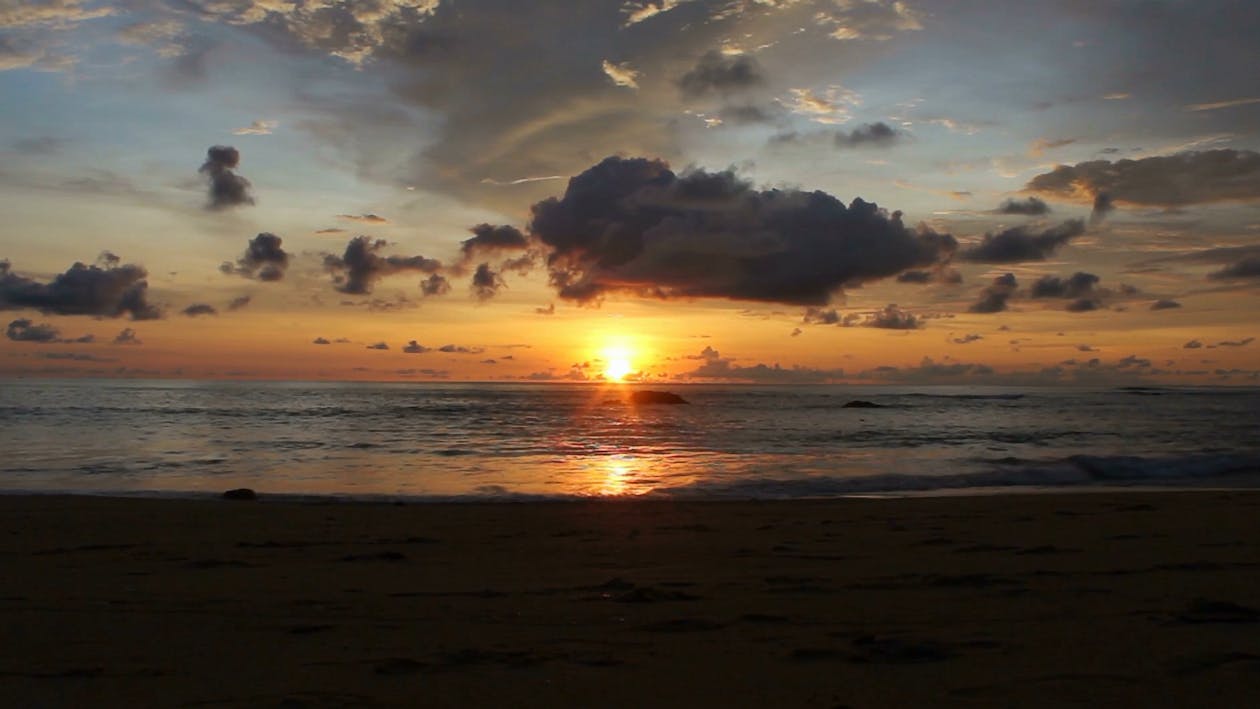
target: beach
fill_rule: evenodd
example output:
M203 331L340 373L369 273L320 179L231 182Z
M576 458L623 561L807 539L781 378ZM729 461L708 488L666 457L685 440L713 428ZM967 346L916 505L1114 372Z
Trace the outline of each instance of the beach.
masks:
M780 501L626 501L412 504L126 498L0 495L0 546L5 572L0 578L0 693L10 707L90 706L818 706L1244 706L1260 692L1260 492L1205 490Z

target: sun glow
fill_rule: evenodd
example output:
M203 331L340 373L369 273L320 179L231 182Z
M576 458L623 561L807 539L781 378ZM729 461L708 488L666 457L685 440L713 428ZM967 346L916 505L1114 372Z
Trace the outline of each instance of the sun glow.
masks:
M633 355L630 349L624 346L611 346L604 349L602 353L602 358L605 364L603 374L608 381L623 381L626 377L634 372Z

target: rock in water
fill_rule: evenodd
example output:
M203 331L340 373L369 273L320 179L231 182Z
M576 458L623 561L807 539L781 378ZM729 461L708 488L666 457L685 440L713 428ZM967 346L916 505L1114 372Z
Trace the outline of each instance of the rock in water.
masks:
M633 391L630 396L631 402L637 404L687 404L690 403L678 395L670 392L647 390Z
M225 491L222 495L223 499L234 500L257 500L257 494L253 489L245 488L238 488Z
M844 404L841 408L883 408L883 406L873 402L862 400L853 400Z

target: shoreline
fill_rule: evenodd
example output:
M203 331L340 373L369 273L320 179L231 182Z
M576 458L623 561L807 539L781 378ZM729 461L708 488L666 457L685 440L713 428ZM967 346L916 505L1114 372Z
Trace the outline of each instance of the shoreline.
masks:
M881 706L1244 705L1259 689L1260 490L1137 492L809 500L418 504L313 504L297 502L0 495L0 648L0 691L22 706L143 705L287 706L641 706L651 703L698 705Z

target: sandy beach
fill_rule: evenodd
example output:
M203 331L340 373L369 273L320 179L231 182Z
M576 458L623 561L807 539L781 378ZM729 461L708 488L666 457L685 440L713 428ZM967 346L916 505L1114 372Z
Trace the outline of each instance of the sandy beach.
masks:
M129 499L41 496L1 496L0 693L6 706L277 706L848 706L1244 706L1260 693L1260 492L1200 491L770 502L630 502L403 505Z

